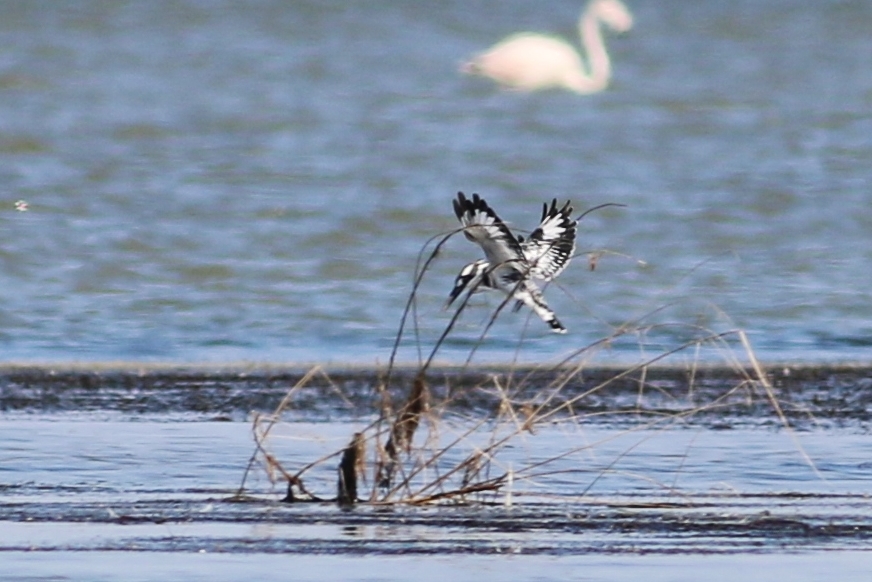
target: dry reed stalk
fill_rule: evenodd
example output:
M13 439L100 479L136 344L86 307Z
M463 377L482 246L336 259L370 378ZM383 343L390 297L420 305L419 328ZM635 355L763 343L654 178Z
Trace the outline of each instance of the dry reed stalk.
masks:
M763 388L768 399L782 423L789 432L791 438L806 462L818 478L825 479L814 462L802 446L782 409L774 392L774 389L769 379L755 355L745 332L741 331L739 335L742 344L745 348L755 375L755 379Z
M648 323L668 307L664 306L617 327L606 337L577 349L551 367L539 367L518 379L512 366L503 382L493 376L491 387L476 386L495 397L499 405L494 413L473 420L471 426L441 448L433 437L454 396L452 388L433 414L426 373L465 307L474 289L464 296L413 380L404 404L395 411L390 398L390 385L395 358L404 334L408 316L412 313L420 358L421 353L417 317L417 291L446 240L463 229L431 238L419 253L413 286L400 322L385 377L376 384L379 411L378 420L354 436L344 449L315 461L291 476L262 446L271 424L255 440L269 471L280 471L289 482L289 497L293 498L292 485L302 489L302 473L340 454L336 500L343 505L358 503L366 440L371 438L376 457L373 467L375 477L369 499L371 503L386 504L400 503L417 504L462 500L472 494L497 492L509 482L530 482L539 477L566 471L551 468L556 462L583 451L593 450L597 443L568 447L552 456L506 470L499 454L519 438L535 438L539 424L569 421L578 424L600 412L584 416L576 413L585 399L623 381L637 382L636 406L627 414L651 415L648 420L618 435L681 423L696 414L729 405L729 399L741 390L762 389L782 423L790 427L764 372L751 349L744 332L737 330L716 333L697 325ZM692 353L688 376L688 397L693 398L702 348L723 349L724 359L736 372L738 382L718 396L689 410L667 413L644 410L644 397L654 389L671 398L667 391L648 378L650 368L678 354ZM602 349L629 336L638 338L642 361L617 372L580 393L570 393L566 388L581 380L590 361ZM679 326L694 338L646 355L645 339L648 333ZM501 311L512 299L508 296L494 311L471 349L463 369L467 367ZM530 387L537 371L548 371L554 376L527 401L514 399ZM645 438L599 469L597 475L584 490L585 496L602 476L618 471L617 464ZM412 446L424 414L433 421L424 445ZM751 365L748 371L737 358L729 342L738 338ZM486 425L492 425L490 437L484 446L471 444ZM462 460L446 467L445 459L459 452ZM282 402L272 422L294 393L295 386ZM429 244L438 239L435 249L422 261ZM659 483L667 490L675 493L675 487ZM421 478L432 469L436 477ZM380 445L383 435L388 436L385 446ZM522 334L517 350L525 341ZM411 459L413 450L419 454Z
M671 350L651 358L645 362L622 372L593 388L541 414L535 414L537 421L553 420L554 415L562 408L569 410L572 403L603 388L620 377L627 377L639 371L638 380L641 390L652 387L646 382L646 374L649 367L670 354L686 349L693 349L694 357L688 373L688 380L692 385L698 372L698 363L700 348L707 343L721 347L726 355L725 359L736 373L738 382L712 401L689 410L666 415L639 426L631 430L645 430L666 422L670 423L681 422L694 415L728 405L727 400L740 390L753 390L756 385L762 387L773 410L785 426L790 429L789 422L783 412L772 387L762 367L751 349L745 333L739 329L692 340ZM573 454L590 446L570 449L561 454L530 465L517 471L516 475L526 479L534 478L538 476L555 474L551 471L541 472L531 472L538 467L545 467L559 459ZM738 360L725 340L731 337L738 338L750 363L749 371ZM600 475L585 490L585 495L599 478L607 472L625 455L638 445L638 442L601 471ZM812 461L797 442L797 447L809 465L814 469ZM674 486L661 485L667 490L677 494ZM688 396L693 397L693 385L689 389ZM570 375L561 380L564 384L570 379ZM553 391L551 397L557 396L559 390ZM517 418L513 416L513 420L517 424Z
M503 446L523 432L531 432L537 423L552 420L556 414L569 411L571 417L575 417L572 408L573 404L616 381L636 374L639 385L640 395L648 384L646 378L648 367L670 355L691 347L698 350L699 346L708 341L714 341L733 332L729 332L722 334L716 334L706 338L698 338L650 359L643 363L621 373L593 388L569 399L550 410L546 410L550 401L558 396L571 379L581 373L583 364L563 374L558 374L557 380L551 384L550 393L544 403L534 406L528 403L520 405L519 410L522 414L518 415L508 399L504 390L495 382L496 387L501 397L501 408L515 423L515 432L493 442L490 446L476 454L487 455L489 462ZM433 499L434 495L426 496L422 495L428 490L446 481L448 477L461 468L470 467L464 462L429 485L409 496L408 501L417 503L424 499ZM439 499L452 496L451 491L438 494ZM553 462L568 455L559 455L545 462ZM454 493L463 495L463 487ZM570 455L580 449L576 448L569 451ZM655 423L662 423L665 419L657 419ZM691 413L706 409L701 407ZM442 454L440 451L433 459ZM680 414L672 418L681 418Z
M671 355L689 349L694 351L694 361L687 374L691 382L696 376L700 346L724 342L727 337L736 336L747 343L742 333L735 330L691 340L627 368L579 394L564 394L569 383L583 374L584 364L578 364L565 370L554 370L557 376L537 393L543 397L536 402L513 402L506 387L494 376L490 390L499 399L495 414L479 418L469 430L442 448L421 459L380 501L370 497L372 502L422 504L455 500L466 501L470 494L498 492L506 483L510 472L504 471L493 479L487 476L500 451L522 434L534 434L536 425L558 421L558 415L566 415L565 420L578 422L582 419L571 408L583 399L621 380L631 379L639 384L639 399L648 388L661 389L648 383L647 376L649 367ZM409 395L390 428L388 441L384 449L384 458L392 464L381 467L382 471L404 471L401 453L411 454L415 434L419 428L422 415L430 412L430 393L423 372L419 372L412 383ZM738 382L715 399L689 410L658 416L628 431L645 430L680 422L693 415L727 405L727 400L739 391L762 385L783 421L787 422L767 381L761 366L757 363L746 371L724 343L730 362L738 375ZM363 433L357 433L350 444L343 450L337 499L340 503L351 504L356 502L364 452L359 446L364 440ZM549 458L515 468L511 473L515 481L522 482L562 472L547 468L559 460L591 448L596 444L571 447ZM486 447L477 447L454 467L439 469L440 460L463 445L485 425L495 423L493 435ZM598 475L584 490L586 494L603 475L618 472L615 465L636 447L638 443L598 471ZM410 481L430 467L437 468L438 477L413 490ZM498 427L506 427L502 419L514 427L507 434L497 435ZM665 490L680 494L675 487L656 481ZM529 377L515 387L516 394L529 381ZM439 408L444 411L449 402L442 402ZM402 496L395 497L401 490L406 490ZM374 424L364 431L372 431ZM755 362L750 351L748 356Z
M469 485L455 490L445 491L424 497L416 497L405 501L413 505L423 505L448 499L458 498L465 499L466 496L472 493L495 492L501 488L506 480L506 476L501 476L488 482Z
M359 432L354 434L351 441L344 451L338 468L337 497L337 504L345 506L354 504L358 501L357 485L358 475L362 476L365 456L365 440L363 434Z
M380 462L376 482L383 488L390 488L393 477L400 460L399 455L400 451L410 452L414 435L420 423L421 416L429 411L429 390L422 371L420 371L413 380L412 387L406 402L398 413L390 431L390 436L384 448L384 452L387 458Z
M568 411L571 419L577 418L572 409L572 404L618 380L636 374L640 391L650 387L646 379L648 368L671 354L687 349L692 349L695 356L688 375L691 382L696 378L700 347L708 343L719 345L729 336L738 336L745 345L744 333L734 330L693 340L653 357L642 363L620 373L589 390L547 410L548 402L557 396L570 380L581 371L581 367L559 378L545 402L536 408L528 403L521 404L518 410L523 413L523 421L519 416L499 383L495 381L495 386L502 400L499 408L515 425L515 432L494 442L484 450L478 451L474 455L486 455L490 458L494 458L500 448L523 432L530 432L537 423L554 420L556 413ZM711 402L688 411L667 415L644 424L639 428L649 428L668 422L680 422L688 417L701 412L717 409L724 402L738 391L746 389L760 382L762 377L765 386L765 376L758 365L752 366L755 370L756 376L749 374L736 362L732 362L740 381L722 395ZM540 465L545 465L589 447L577 447L516 472L523 478L524 473ZM766 392L773 400L773 407L781 419L786 419L777 404L771 391ZM429 498L420 496L423 491L418 491L414 497L416 503ZM469 468L472 459L468 459L458 467ZM753 352L748 350L749 359L754 362ZM724 345L728 355L733 356L728 346ZM468 482L468 471L464 470L465 482ZM674 486L666 488L674 491ZM652 387L659 390L657 386Z
M407 401L401 410L391 432L391 437L386 447L390 453L397 448L409 452L414 434L419 425L422 414L426 413L429 408L429 391L423 375L419 373L415 378Z
M335 388L335 385L320 366L314 366L292 387L288 391L269 418L266 428L258 434L258 427L263 416L255 415L252 426L255 443L255 448L244 471L243 476L235 497L241 498L244 494L245 484L251 469L260 454L264 457L267 468L267 472L271 477L272 469L278 470L288 481L288 495L293 497L291 487L296 485L305 493L305 489L300 479L291 476L266 449L264 443L272 428L278 421L282 412L290 403L292 399L299 390L310 382L315 376L320 375L327 380L329 384Z
M458 448L483 426L492 419L483 418L470 427L460 436L440 449L431 453L429 457L421 461L405 475L403 481L396 485L385 497L386 501L403 488L409 491L404 499L408 502L416 502L422 498L427 491L440 488L451 478L464 468L465 461L449 469L433 480L427 482L415 492L410 489L412 480L424 471L435 466L444 456Z

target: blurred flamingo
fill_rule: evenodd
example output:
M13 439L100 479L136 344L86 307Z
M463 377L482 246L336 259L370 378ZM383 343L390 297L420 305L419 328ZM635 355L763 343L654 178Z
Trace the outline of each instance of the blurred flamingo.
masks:
M529 91L550 88L564 88L583 94L598 92L606 88L611 77L611 66L600 27L601 22L618 32L625 32L632 27L633 17L625 5L619 0L592 0L583 12L578 23L581 44L586 54L587 68L574 47L561 38L528 32L517 33L508 37L461 66L461 72L488 77L507 87L518 90Z

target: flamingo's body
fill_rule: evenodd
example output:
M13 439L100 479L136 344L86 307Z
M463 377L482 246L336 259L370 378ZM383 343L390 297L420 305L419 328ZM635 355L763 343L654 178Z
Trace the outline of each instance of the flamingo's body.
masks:
M600 22L621 33L632 28L632 16L621 0L592 0L580 17L578 26L582 46L586 53L587 67L578 51L563 39L551 36L526 32L510 36L461 66L463 72L484 76L512 89L530 91L551 88L562 88L585 94L601 91L608 85L611 77L611 66L600 28Z

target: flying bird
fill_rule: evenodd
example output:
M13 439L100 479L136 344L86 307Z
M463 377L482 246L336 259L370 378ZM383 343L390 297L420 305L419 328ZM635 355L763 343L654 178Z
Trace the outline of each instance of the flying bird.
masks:
M485 52L476 56L461 66L461 72L488 77L506 87L523 91L531 91L550 88L563 88L582 94L588 94L605 90L611 78L611 64L604 42L600 23L604 24L618 32L625 32L632 27L633 17L625 5L619 0L592 0L583 12L578 23L579 34L586 57L582 57L572 45L558 37L528 32L518 33L508 37Z
M467 288L472 293L485 289L497 290L515 299L515 312L526 304L556 333L566 333L566 329L547 304L533 278L550 281L557 277L568 265L574 255L577 221L571 217L573 210L568 201L559 209L555 198L550 205L544 202L540 224L526 239L514 235L479 194L473 194L471 200L460 191L453 203L455 214L463 226L463 233L467 239L478 244L484 252L486 260L478 260L465 266L457 276L447 303L448 306Z

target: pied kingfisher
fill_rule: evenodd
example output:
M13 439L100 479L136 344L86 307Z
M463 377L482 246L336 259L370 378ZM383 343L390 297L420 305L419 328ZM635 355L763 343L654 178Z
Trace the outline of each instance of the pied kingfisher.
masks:
M465 266L457 276L447 304L451 304L464 290L471 287L473 293L482 289L498 290L517 300L513 310L516 311L526 304L556 333L566 333L566 329L548 306L533 279L554 280L566 267L574 255L577 220L571 217L573 209L568 201L558 210L556 199L544 204L540 224L525 241L520 235L516 237L478 194L473 194L470 200L460 191L453 203L455 214L463 226L466 238L482 246L487 260L479 260Z

